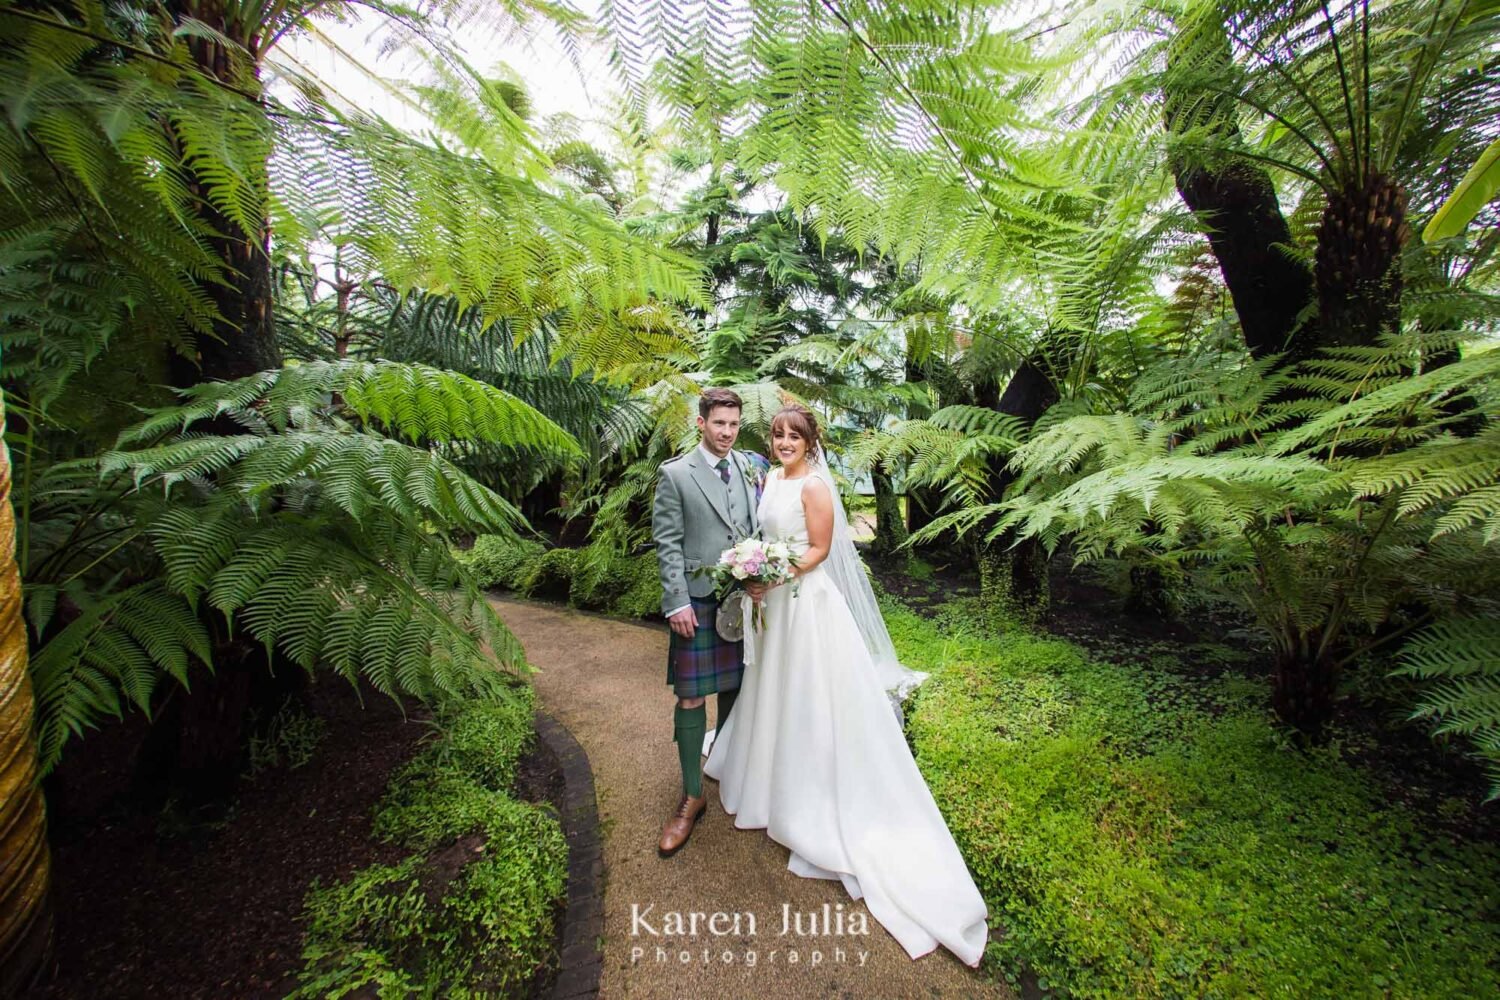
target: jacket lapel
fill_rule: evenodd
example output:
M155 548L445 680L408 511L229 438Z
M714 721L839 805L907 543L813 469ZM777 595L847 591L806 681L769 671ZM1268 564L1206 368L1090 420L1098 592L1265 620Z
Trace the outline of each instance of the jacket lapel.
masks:
M749 461L745 454L737 451L732 451L731 455L734 468L734 474L738 477L739 488L748 510L748 519L752 533L758 530L757 501L749 482L750 476L750 468Z
M733 527L727 507L727 501L724 484L716 471L707 465L701 452L695 449L690 459L693 469L693 478L720 517L728 527Z

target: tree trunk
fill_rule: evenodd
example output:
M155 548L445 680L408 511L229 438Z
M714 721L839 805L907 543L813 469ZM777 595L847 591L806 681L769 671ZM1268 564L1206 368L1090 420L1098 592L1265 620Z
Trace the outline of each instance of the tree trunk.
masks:
M908 536L902 517L898 498L889 471L877 464L870 471L875 494L876 514L875 534L872 544L872 553L879 559L889 562L905 562L904 550L900 548Z
M979 559L982 592L986 605L1035 625L1050 603L1050 586L1044 549L1036 538L1028 538L1011 546L1012 533L1008 532L995 540L980 543ZM1022 420L1029 426L1061 399L1056 384L1043 368L1046 363L1044 349L1040 349L1019 366L997 397L994 384L983 387L978 396L978 404ZM1002 459L990 463L989 496L999 500L1015 478Z
M264 646L241 635L227 637L217 634L222 628L222 617L211 624L217 633L213 648L214 670L195 675L191 689L168 688L137 757L131 793L141 808L160 809L170 798L201 815L215 815L227 806L244 768L252 718L262 727L289 698L306 690L307 671L278 652L268 657Z
M1331 719L1338 680L1335 658L1329 655L1317 656L1315 652L1317 636L1304 636L1294 649L1279 651L1275 661L1272 680L1272 704L1278 717L1312 739L1320 738L1325 724Z
M1243 159L1230 159L1212 167L1195 163L1189 156L1176 151L1168 157L1179 195L1203 226L1237 313L1247 348L1257 358L1287 349L1289 362L1309 357L1317 346L1313 331L1298 325L1298 316L1313 298L1312 277L1286 250L1292 239L1268 172ZM1169 139L1180 139L1192 129L1203 129L1228 146L1240 141L1233 100L1227 96L1213 97L1192 84L1196 74L1182 74L1180 86L1175 84L1183 61L1193 65L1210 51L1227 68L1233 59L1228 40L1221 28L1212 38L1186 31L1171 48L1164 96L1165 128Z
M260 645L230 634L214 644L213 672L196 677L191 689L174 691L170 707L156 719L136 767L136 790L152 800L161 794L179 794L195 805L224 799L238 778L247 711L270 678L270 665ZM209 200L209 183L184 163L187 190L197 199L197 219L212 235L205 240L223 266L222 282L204 281L201 288L218 310L211 335L198 337L196 366L173 357L173 379L182 388L208 380L233 380L283 366L273 324L273 278L269 254L270 226L264 218L253 233L220 212ZM187 45L198 71L235 89L260 94L259 64L236 64L242 58L210 38L189 37ZM255 26L231 26L222 0L172 0L168 8L176 21L193 18L241 43L256 58L259 43L256 37L235 37ZM243 430L226 416L195 423L193 430L221 434L239 434ZM254 182L263 196L269 186L267 161L259 162ZM223 620L204 604L203 619L217 635Z
M224 265L223 282L203 281L202 288L219 312L211 336L199 336L197 371L188 371L180 363L177 367L179 387L207 379L229 380L281 367L282 360L273 325L273 280L269 254L270 226L264 219L256 231L248 232L218 211L207 199L208 184L184 164L188 190L199 200L198 217L213 235L206 241ZM231 54L211 38L191 37L187 45L200 72L237 89L260 94L259 65L236 67ZM228 26L222 0L175 0L168 6L176 22L190 17L232 37L235 31ZM262 193L268 189L268 171L265 162L257 164L256 185ZM235 39L255 53L256 39Z
M1151 565L1131 565L1129 572L1130 589L1124 602L1124 610L1130 614L1158 619L1166 619L1171 615L1172 609L1165 578L1158 567Z
M930 487L908 484L906 493L907 505L906 509L905 528L908 535L916 532L932 522L940 511L943 500L941 491ZM905 362L905 381L909 384L927 382L927 374L922 364L908 352ZM915 546L917 553L927 556L937 554L941 548L938 542ZM908 419L922 419L929 415L925 408L914 405L908 407L906 415Z
M1406 193L1393 178L1382 174L1369 177L1360 188L1347 188L1328 200L1318 231L1314 271L1319 303L1319 342L1327 346L1372 346L1381 334L1399 331L1402 287L1400 255L1409 233L1406 221Z
M991 628L999 632L1014 620L1036 628L1050 605L1051 590L1045 550L1036 538L1026 538L1011 548L1006 548L1002 539L987 543L979 543L978 563L980 572L981 602Z
M1448 425L1449 431L1459 438L1475 437L1489 425L1488 419L1478 407L1477 401L1471 391L1461 390L1452 393L1439 404L1444 413L1456 421ZM1428 371L1461 361L1461 353L1458 348L1452 347L1428 354L1423 360L1423 370Z
M9 452L0 437L0 996L17 996L37 980L52 956L53 918L50 897L50 857L46 829L46 809L38 774L34 727L35 703L29 675L27 638L22 616L22 585L16 560L16 524L11 499L11 469ZM0 395L0 436L4 429L4 401Z

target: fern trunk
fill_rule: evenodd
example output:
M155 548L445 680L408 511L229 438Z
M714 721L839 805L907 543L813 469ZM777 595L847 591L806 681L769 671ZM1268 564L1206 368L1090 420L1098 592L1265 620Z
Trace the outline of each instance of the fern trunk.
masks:
M1012 622L1019 622L1034 628L1040 625L1042 617L1050 606L1051 597L1045 550L1035 537L1022 540L1013 548L1007 550L997 543L982 544L978 559L980 571L981 601L990 626L997 631Z
M1201 223L1231 297L1248 350L1257 358L1287 349L1290 361L1310 356L1316 347L1315 330L1299 329L1297 318L1314 294L1309 272L1284 249L1293 243L1271 176L1259 166L1243 160L1221 158L1211 164L1181 145L1196 130L1207 131L1219 144L1238 145L1241 140L1233 99L1205 92L1200 83L1205 63L1231 70L1233 58L1223 25L1202 25L1199 30L1183 29L1170 51L1164 94L1165 126L1170 145L1175 147L1168 158L1179 196Z
M1379 173L1366 179L1362 186L1345 188L1330 197L1317 232L1315 274L1319 305L1320 344L1331 346L1361 346L1374 344L1381 333L1399 329L1402 288L1400 256L1408 235L1405 191L1392 177Z
M223 635L223 618L205 604L200 617L218 639L214 645L212 671L198 674L189 689L171 692L153 724L135 768L134 781L136 796L153 805L172 795L196 805L224 800L238 778L253 691L259 690L270 666L259 646L233 634ZM221 263L221 273L200 286L217 310L211 335L197 337L195 367L174 358L174 382L184 387L208 380L232 380L283 367L275 334L269 221L263 217L250 229L224 213L211 199L211 179L197 172L185 156L183 166L186 187L196 200L197 221L209 235L204 240ZM171 0L167 7L175 21L196 20L244 47L238 53L209 37L189 36L186 46L199 72L254 99L262 92L259 61L270 26L244 17L224 0ZM269 135L261 160L246 165L253 202L263 206L269 189ZM225 415L193 425L198 432L233 434L241 429ZM303 672L295 667L277 672L292 678ZM184 145L168 125L175 144Z
M1272 696L1273 708L1280 719L1313 739L1321 736L1324 727L1332 717L1338 679L1337 661L1332 655L1317 653L1317 642L1315 637L1304 637L1293 648L1280 650L1275 661L1272 679Z
M193 809L223 808L242 774L253 719L263 724L288 700L306 688L307 671L278 653L269 658L264 646L241 635L222 636L222 615L210 625L217 631L213 648L214 670L194 675L191 688L170 687L166 689L136 763L132 791L139 804L156 809L172 798Z
M1124 604L1127 613L1161 619L1169 617L1172 612L1171 600L1168 591L1166 579L1160 569L1153 565L1131 565L1129 572L1130 588Z
M38 778L34 725L36 707L30 681L27 638L22 616L22 585L16 558L16 524L11 501L11 470L9 453L0 437L0 996L16 996L38 979L50 956L53 938L53 922L50 898L50 857L46 831L45 803ZM0 435L5 425L3 395L0 395Z
M212 337L198 337L198 372L179 372L178 383L186 385L201 379L229 380L281 367L282 361L273 323L273 281L269 250L270 222L264 219L255 231L249 231L215 207L208 197L209 183L184 162L184 173L188 190L198 201L198 218L211 235L206 241L223 265L222 281L203 281L202 291L213 301L217 311ZM211 38L191 37L187 46L199 71L224 84L256 97L262 92L258 63L237 66L235 55ZM225 0L175 0L168 6L176 22L194 18L237 42L258 58L262 25L240 23L230 18ZM265 147L266 159L252 166L251 182L262 205L269 187L268 161L270 150L269 139Z
M1439 404L1445 415L1453 421L1447 429L1457 437L1467 438L1476 436L1488 426L1489 422L1473 393L1468 391L1460 391L1451 395ZM1430 353L1423 361L1424 370L1435 370L1462 360L1462 353L1456 346Z
M1050 584L1044 550L1035 538L1024 539L1012 546L1014 534L1012 530L998 538L980 543L979 559L982 595L986 603L1010 615L1035 624L1050 602ZM1044 348L1021 363L997 396L995 384L985 387L978 395L979 404L1020 419L1030 426L1060 399L1059 389L1047 373L1048 361ZM1000 499L1015 479L1004 457L990 461L988 490L991 497Z
M875 535L872 544L872 553L878 558L889 562L900 558L904 563L901 546L908 537L899 502L890 473L877 464L870 470L875 497L876 513Z

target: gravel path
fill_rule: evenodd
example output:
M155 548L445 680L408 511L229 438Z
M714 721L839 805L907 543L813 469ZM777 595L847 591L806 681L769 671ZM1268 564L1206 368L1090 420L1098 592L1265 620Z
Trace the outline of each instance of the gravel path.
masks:
M667 629L526 602L496 598L495 605L539 671L534 682L546 710L569 728L589 756L595 776L604 844L605 888L605 942L601 996L608 998L846 997L851 998L1012 997L1008 989L967 968L942 947L914 963L890 935L834 882L803 879L786 871L788 851L760 830L737 830L718 802L716 781L704 778L709 805L687 845L672 858L660 859L655 851L660 829L680 795L680 775L671 731L672 697L664 681ZM781 935L784 912L821 921L814 933ZM850 933L854 913L862 914L868 933ZM680 913L686 933L671 933L671 913ZM688 924L700 912L696 936Z

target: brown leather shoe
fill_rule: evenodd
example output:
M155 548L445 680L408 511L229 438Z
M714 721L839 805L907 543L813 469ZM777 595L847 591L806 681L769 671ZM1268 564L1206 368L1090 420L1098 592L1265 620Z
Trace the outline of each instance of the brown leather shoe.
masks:
M672 856L685 844L697 820L706 810L706 797L684 795L673 817L664 825L658 851L659 856L664 858Z

